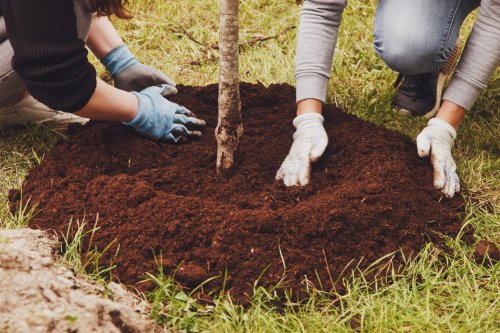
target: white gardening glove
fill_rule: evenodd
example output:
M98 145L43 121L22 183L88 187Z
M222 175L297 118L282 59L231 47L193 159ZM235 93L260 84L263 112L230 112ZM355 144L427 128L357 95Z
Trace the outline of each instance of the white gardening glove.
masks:
M311 163L317 161L324 152L328 144L328 137L323 126L324 119L322 115L315 113L308 113L296 117L293 122L296 130L293 136L294 141L288 155L285 159L277 173L276 180L283 180L286 186L291 186L298 185L302 186L308 184L310 177Z
M456 172L456 165L451 153L456 135L455 129L449 123L437 118L433 118L428 122L428 126L416 138L418 153L420 157L425 157L430 155L431 160L434 170L434 187L442 192L442 194L449 198L453 197L455 193L460 191L460 183L459 178Z

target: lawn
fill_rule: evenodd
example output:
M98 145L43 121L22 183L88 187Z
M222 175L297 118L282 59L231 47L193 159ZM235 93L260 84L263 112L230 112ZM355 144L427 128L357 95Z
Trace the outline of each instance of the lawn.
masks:
M409 261L402 272L393 273L392 282L385 285L371 285L358 276L345 281L348 292L344 295L312 294L310 300L301 305L289 302L278 309L273 291L257 289L250 307L245 309L233 304L229 299L222 297L210 306L198 304L175 285L169 277L158 274L149 277L158 285L153 293L146 295L153 304L152 318L167 326L188 331L237 332L347 332L358 330L369 332L499 332L500 322L498 263L491 268L475 263L473 256L474 245L450 239L451 252L445 253L430 244L417 257ZM135 16L131 21L115 21L117 27L135 54L142 62L161 69L175 79L179 85L202 85L217 82L217 51L209 46L218 43L218 1L182 1L138 0L129 5ZM396 73L387 68L374 52L371 45L374 11L378 1L350 1L344 14L328 94L329 101L365 120L399 131L414 138L425 125L426 120L405 117L393 112L390 105ZM476 238L500 242L500 225L498 215L500 200L500 159L498 111L500 107L500 71L497 70L487 89L471 111L459 131L454 151L463 188L462 194L467 204L465 222L475 228ZM279 35L273 39L244 46L241 52L241 80L249 82L260 82L266 85L281 82L294 84L294 51L299 9L293 0L255 0L241 2L241 41L248 41L258 37ZM42 161L44 155L56 141L65 136L43 127L30 127L25 130L0 132L0 227L11 228L24 226L29 217L29 212L10 213L8 209L8 189L20 188L27 171ZM464 38L469 34L474 18L471 14L461 32ZM93 58L100 76L107 78L104 68ZM291 126L292 119L283 119L283 126Z

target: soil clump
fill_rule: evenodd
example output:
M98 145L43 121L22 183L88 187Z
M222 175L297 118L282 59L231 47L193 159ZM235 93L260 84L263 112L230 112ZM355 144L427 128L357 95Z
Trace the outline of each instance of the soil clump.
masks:
M166 274L176 272L177 281L188 288L194 288L210 277L221 276L205 286L205 290L221 286L226 273L225 290L238 300L245 300L252 292L253 284L260 276L259 285L269 286L280 282L298 294L311 286L329 291L347 264L365 266L387 254L400 249L407 255L417 252L429 241L440 242L440 234L454 236L460 231L463 202L460 198L445 199L432 187L432 169L429 160L418 158L415 144L406 136L359 119L330 106L325 109L325 124L330 143L322 159L313 166L312 182L306 187L287 188L273 179L292 143L295 91L290 85L272 85L267 88L261 85L242 84L241 89L244 132L238 169L232 177L223 180L215 174L216 142L213 134L217 121L217 85L202 87L179 87L179 94L172 99L187 107L208 123L203 139L179 146L150 141L137 135L133 129L118 124L97 122L71 128L69 140L60 142L28 176L23 187L23 196L38 204L38 213L29 224L33 227L65 233L69 222L85 219L91 227L98 214L98 229L93 242L101 250L114 241L120 248L114 272L120 281L143 289L148 286L138 283L146 273L156 270L155 256L160 257ZM20 194L12 192L11 196L13 209ZM115 253L111 249L108 259Z
M485 264L487 266L492 266L500 260L500 252L496 244L493 242L485 240L480 240L476 246L474 253L475 258L476 262Z

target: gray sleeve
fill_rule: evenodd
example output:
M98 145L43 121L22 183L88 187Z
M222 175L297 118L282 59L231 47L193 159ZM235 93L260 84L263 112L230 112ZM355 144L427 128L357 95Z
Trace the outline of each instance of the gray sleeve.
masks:
M450 101L468 110L471 108L487 85L495 70L500 63L500 0L482 0L478 16L459 63L444 95L443 99Z
M337 38L342 13L348 0L306 0L302 9L298 35L296 58L296 96L297 102L308 98L315 99L325 102L326 98L327 88L330 77L333 55Z

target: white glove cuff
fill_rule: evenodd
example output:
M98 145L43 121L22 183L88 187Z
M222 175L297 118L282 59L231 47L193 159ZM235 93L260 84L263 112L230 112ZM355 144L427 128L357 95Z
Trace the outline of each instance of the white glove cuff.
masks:
M455 140L457 135L455 129L448 123L438 118L433 118L429 120L428 125L429 126L436 127L441 130L447 132L452 139Z
M293 121L293 126L297 129L304 124L308 123L309 124L313 123L321 125L323 125L324 119L324 118L321 114L315 113L307 113L296 117Z

